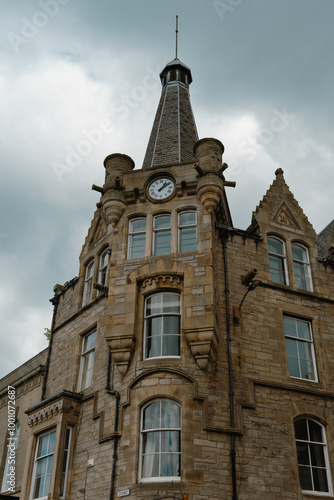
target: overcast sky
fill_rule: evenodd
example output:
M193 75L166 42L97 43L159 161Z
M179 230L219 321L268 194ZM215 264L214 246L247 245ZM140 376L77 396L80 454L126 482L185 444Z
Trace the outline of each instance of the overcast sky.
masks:
M192 69L191 100L200 138L213 136L225 144L224 161L229 164L225 179L237 182L237 188L227 188L234 225L245 230L250 223L252 213L272 182L278 167L283 168L286 182L318 233L333 219L334 151L333 75L334 40L334 0L0 0L0 146L1 150L0 223L0 376L5 375L47 346L43 331L51 326L53 285L68 281L78 274L78 257L99 197L91 188L93 183L102 185L104 181L103 159L109 154L119 152L132 156L137 168L141 167L161 90L158 74L175 55L175 15L179 16L179 58Z

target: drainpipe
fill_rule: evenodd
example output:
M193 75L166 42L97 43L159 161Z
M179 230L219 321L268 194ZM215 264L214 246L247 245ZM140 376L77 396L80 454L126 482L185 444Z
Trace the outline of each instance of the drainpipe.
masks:
M107 393L115 397L115 411L114 428L113 449L113 460L111 476L111 484L110 489L109 500L113 500L114 496L114 488L116 468L117 456L117 438L116 434L118 430L119 410L119 406L120 394L116 391L110 389L110 382L111 364L112 360L110 351L109 349L108 358L107 374L106 389L105 387Z
M50 332L50 336L48 350L47 358L45 366L43 381L41 399L42 402L45 398L46 396L46 387L49 368L51 354L53 339L53 334L56 318L57 311L59 300L59 295L56 294L50 301L53 305L54 306L51 327Z
M236 453L234 428L235 422L234 397L234 392L232 368L231 338L230 306L229 297L228 275L227 254L226 242L229 234L220 229L219 233L221 238L223 250L224 269L225 287L226 315L226 336L227 348L228 366L229 388L230 414L231 441L230 448L231 466L232 484L233 494L232 496L233 500L237 500L236 468Z

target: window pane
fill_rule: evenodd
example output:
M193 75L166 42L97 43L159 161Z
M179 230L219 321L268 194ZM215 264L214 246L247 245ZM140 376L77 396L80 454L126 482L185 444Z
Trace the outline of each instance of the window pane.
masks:
M297 341L289 338L286 338L286 345L287 353L288 357L295 357L297 358L298 356Z
M178 316L164 316L163 319L163 334L166 335L179 335L180 330L179 323L180 317Z
M288 364L289 372L291 377L295 377L300 378L300 374L299 363L297 358L288 357Z
M155 401L147 406L144 411L143 414L143 429L147 430L148 429L155 429L160 428L160 401Z
M180 408L177 404L172 401L168 400L161 400L161 428L180 428Z
M284 254L283 247L283 243L280 241L276 239L272 238L268 238L268 251L272 253L278 254L283 256Z
M196 213L194 212L184 212L179 214L179 226L190 225L195 225L196 223Z
M173 294L163 294L163 312L166 313L179 313L180 311L180 299L179 295Z
M139 258L144 256L145 252L146 233L141 233L137 234L131 235L130 240L130 258Z
M161 451L164 452L178 452L180 448L179 441L179 436L180 432L178 431L162 431L161 434Z
M294 270L296 282L297 287L304 290L308 290L310 289L309 285L308 270L306 265L305 264L294 261Z
M48 454L53 453L54 449L55 440L56 434L55 430L54 432L51 432L49 436L50 436L48 450Z
M46 455L47 453L48 445L49 435L45 435L39 439L37 455L37 457L41 457Z
M294 423L295 435L296 439L303 440L308 440L308 431L307 427L306 420L298 420Z
M312 468L308 467L299 466L298 468L299 472L299 477L302 490L314 491L313 490L313 488L311 474L311 469Z
M296 319L296 323L298 335L299 338L310 340L311 339L310 332L309 324L307 322L298 320L298 322Z
M153 337L148 337L147 340L147 347L146 358L160 357L161 355L161 341L162 337L160 336L157 336Z
M311 420L308 420L309 436L310 440L314 442L323 443L322 430L321 426L315 422Z
M308 445L307 443L297 442L296 447L297 445L297 452L298 464L301 465L310 465L310 462Z
M179 356L180 354L180 347L179 336L173 335L168 335L163 337L163 343L162 356Z
M329 491L327 477L326 469L324 469L312 468L312 470L314 486L315 491L327 492Z
M160 476L164 477L169 476L179 476L179 454L170 453L161 455L161 471Z
M149 297L146 302L146 316L157 314L162 312L162 294L156 294L154 295Z
M323 450L323 446L318 444L312 444L310 447L311 454L311 458L312 466L319 467L324 467L326 466L325 461Z
M315 378L313 363L310 361L301 359L300 362L300 367L301 375L300 373L301 378L309 379L310 380L314 380Z
M180 228L179 235L180 240L179 243L179 251L182 252L186 252L195 251L197 248L197 235L196 226L191 226L193 227L188 227Z
M284 267L284 263L282 258L276 256L270 255L269 256L270 271L271 277L273 282L281 284L286 284Z
M285 334L288 336L297 337L296 320L292 319L293 318L284 317L284 324Z
M130 232L145 232L146 230L146 218L141 218L143 219L138 219L131 221L130 226Z
M159 460L160 454L155 454L157 455L151 454L153 455L145 455L143 456L142 469L142 477L145 478L155 477L159 477Z
M165 230L163 231L159 231L155 233L154 244L154 255L163 255L168 254L170 253L171 237L171 231L169 230Z
M161 215L163 216L158 216L154 218L154 229L165 229L170 228L171 222L170 224L171 218L171 216L169 215Z
M148 454L161 451L160 450L160 432L151 432L143 434L143 452L144 454Z
M305 249L302 247L298 245L292 245L292 251L293 259L299 260L305 262L307 262L308 261L307 257L307 253Z
M155 336L157 335L161 335L162 333L162 318L163 317L159 316L157 317L149 318L145 321L147 321L147 337Z

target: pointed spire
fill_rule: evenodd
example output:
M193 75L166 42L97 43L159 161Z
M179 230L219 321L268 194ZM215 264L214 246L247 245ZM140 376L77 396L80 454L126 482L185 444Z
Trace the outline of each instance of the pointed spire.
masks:
M192 81L192 77L190 68L180 61L177 56L178 44L178 16L176 16L176 55L175 59L168 63L160 74L162 86L162 92L149 140L142 168L147 169L160 165L180 163L191 161L195 159L193 148L198 139L197 129L190 102L189 91L189 86Z

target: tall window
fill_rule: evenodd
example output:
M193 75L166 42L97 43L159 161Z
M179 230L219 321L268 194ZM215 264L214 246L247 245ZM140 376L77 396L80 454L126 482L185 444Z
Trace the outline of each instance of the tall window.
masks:
M1 492L5 492L9 490L12 486L10 483L10 478L9 474L10 472L10 468L15 462L16 454L18 446L18 442L20 433L20 424L17 420L15 427L14 436L10 435L5 443L12 446L7 448L7 452L5 465L2 483Z
M273 282L283 284L287 284L286 264L284 243L277 238L272 237L268 237L268 249L270 270L271 278Z
M69 460L70 448L71 435L72 431L71 427L67 427L66 434L64 450L62 465L61 475L60 492L60 497L61 499L65 498L65 492L67 479L68 467Z
M294 270L295 277L297 288L311 291L312 289L310 270L309 262L308 253L306 248L298 244L292 244L292 251Z
M195 251L197 248L197 234L196 211L187 211L179 214L179 252L186 252Z
M286 346L290 376L293 377L315 381L317 380L315 357L311 326L310 322L289 317L284 317L284 325L286 342Z
M87 264L86 268L85 283L83 298L83 305L85 305L90 301L92 286L94 267L94 260L92 260Z
M130 221L129 230L129 240L128 255L130 259L143 257L145 253L146 233L146 217L140 217Z
M171 214L165 214L163 215L159 215L154 217L153 233L153 255L161 255L170 254L171 250Z
M141 449L140 476L142 481L159 480L179 480L180 476L181 448L181 409L179 405L173 401L166 399L162 399L153 401L143 408L141 422Z
M79 390L83 390L91 385L93 370L95 353L96 333L96 329L94 331L88 334L83 337L82 350L81 356L80 377Z
M50 486L51 471L54 451L56 433L55 429L38 437L35 456L32 483L32 492L31 499L42 499L47 498Z
M100 257L98 283L102 285L106 285L107 283L107 279L108 261L109 249L105 249L102 253Z
M302 490L309 493L314 492L330 494L332 489L329 472L329 466L324 429L321 425L314 421L309 419L302 419L296 421L294 425L296 443L299 474L299 478Z
M145 304L145 317L144 336L145 340L144 353L145 358L180 356L180 295L173 293L165 292L155 294L148 297Z

